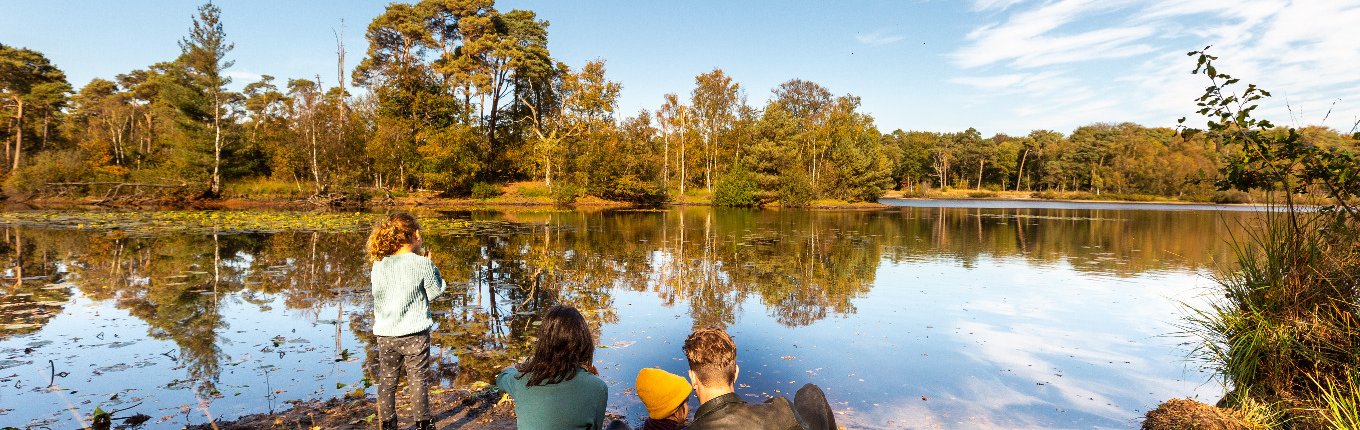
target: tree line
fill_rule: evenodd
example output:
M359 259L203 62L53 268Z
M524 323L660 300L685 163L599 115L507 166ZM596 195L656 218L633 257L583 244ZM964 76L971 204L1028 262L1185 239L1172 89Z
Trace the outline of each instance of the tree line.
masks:
M337 69L330 83L320 75L283 79L267 76L231 91L232 48L217 6L209 2L197 10L178 57L73 89L62 71L40 52L0 44L0 109L6 121L0 132L5 145L4 194L23 199L54 192L94 193L94 184L125 183L180 186L178 191L206 198L220 197L226 185L249 180L273 180L316 195L433 190L448 196L468 195L484 184L539 180L562 203L584 194L642 204L658 204L686 194L710 193L715 204L744 206L774 203L798 207L819 198L869 202L896 188L913 194L941 188L1130 194L1200 198L1213 192L1225 157L1234 156L1208 135L1127 123L1086 125L1066 134L1040 129L1023 136L983 136L976 129L947 133L897 130L882 134L854 95L837 96L818 83L794 78L775 87L763 107L749 104L747 89L719 68L697 75L689 92L665 94L655 109L626 114L616 104L623 84L610 80L602 58L574 67L555 59L548 48L548 23L527 10L498 11L491 0L423 0L413 4L392 3L367 26L365 56L354 70L345 70L345 46L337 33ZM1321 145L1353 146L1357 140L1321 126L1302 129L1307 138Z

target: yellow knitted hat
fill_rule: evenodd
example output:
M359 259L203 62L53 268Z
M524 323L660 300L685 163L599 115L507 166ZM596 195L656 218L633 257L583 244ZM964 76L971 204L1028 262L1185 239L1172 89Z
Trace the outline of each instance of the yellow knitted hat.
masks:
M687 400L693 390L690 383L684 378L657 368L644 368L639 371L636 382L638 396L646 407L650 418L655 419L661 419L668 416Z

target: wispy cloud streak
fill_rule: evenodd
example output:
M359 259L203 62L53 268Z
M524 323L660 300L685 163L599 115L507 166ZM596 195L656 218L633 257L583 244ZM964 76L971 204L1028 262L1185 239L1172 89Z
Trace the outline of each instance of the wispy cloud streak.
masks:
M855 39L862 44L872 46L879 46L892 44L904 40L903 36L891 34L883 31L879 31L871 33L863 33L855 35Z

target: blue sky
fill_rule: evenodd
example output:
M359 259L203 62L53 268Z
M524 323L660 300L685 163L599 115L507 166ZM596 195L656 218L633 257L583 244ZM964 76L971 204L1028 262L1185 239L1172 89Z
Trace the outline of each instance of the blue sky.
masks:
M499 1L498 10L531 9L550 22L550 47L557 58L575 67L595 58L606 59L609 78L623 84L619 111L627 115L659 106L664 93L689 94L695 75L720 67L740 83L751 104L761 106L776 85L794 77L818 82L837 94L858 95L881 129L955 131L974 126L985 135L1047 129L1065 132L1087 123L1131 121L1154 126L1170 126L1189 112L1207 81L1188 73L1193 64L1184 52L1212 44L1224 70L1276 94L1260 111L1280 123L1299 125L1322 123L1345 132L1360 118L1360 0L1240 0L1032 0L788 2L722 1ZM96 76L105 78L173 58L198 4L194 1L146 0L103 2L60 0L6 0L0 12L0 42L40 50L60 66L78 88ZM349 67L359 62L366 47L362 29L383 10L386 1L218 0L236 63L230 71L239 87L265 73L282 79L320 75L328 85L335 83L335 30L343 17Z

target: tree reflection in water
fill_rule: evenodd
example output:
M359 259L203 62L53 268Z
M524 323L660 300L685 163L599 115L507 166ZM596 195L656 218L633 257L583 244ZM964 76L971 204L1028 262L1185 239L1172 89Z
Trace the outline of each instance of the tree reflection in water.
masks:
M777 323L795 328L856 311L855 301L871 290L909 281L876 279L881 263L948 259L969 268L983 256L1022 259L1032 266L1069 264L1074 270L1112 276L1131 276L1157 270L1199 270L1229 256L1223 240L1228 230L1252 215L1235 213L1050 209L1045 210L917 208L857 211L739 210L684 207L664 210L547 211L426 213L422 216L469 219L478 227L459 234L429 234L426 245L451 285L431 309L440 327L432 333L442 383L460 387L490 381L496 372L527 355L540 312L557 303L571 304L585 312L598 337L602 327L619 323L614 296L619 290L654 295L661 306L686 305L695 326L730 326L742 318L743 304L755 299ZM148 325L147 337L173 341L185 379L203 397L217 396L225 342L261 343L265 339L232 339L224 312L248 319L250 312L269 313L277 302L313 321L335 326L334 357L363 359L370 378L374 362L370 296L363 233L285 232L281 233L187 235L170 231L149 237L126 237L116 230L95 232L8 226L0 228L0 256L4 279L0 301L0 339L39 331L77 292L92 301L112 303ZM346 329L360 344L345 345ZM315 345L330 340L307 339Z

